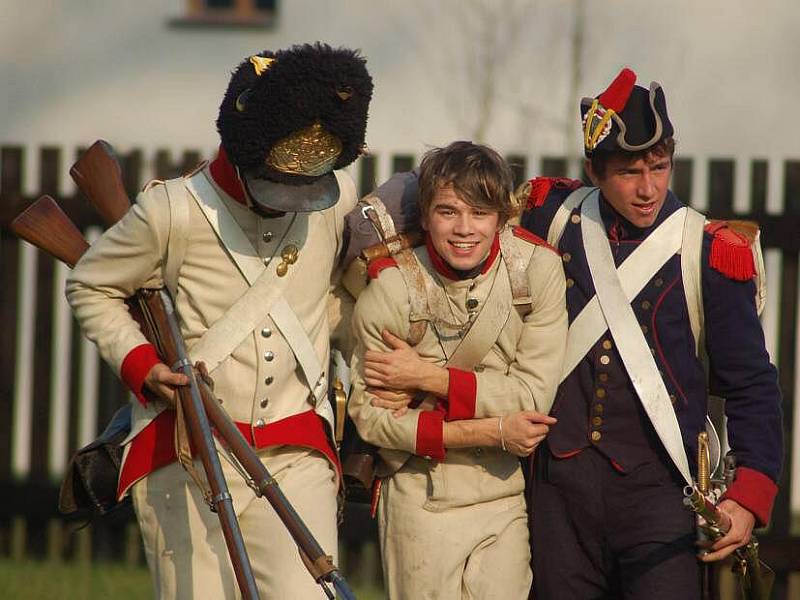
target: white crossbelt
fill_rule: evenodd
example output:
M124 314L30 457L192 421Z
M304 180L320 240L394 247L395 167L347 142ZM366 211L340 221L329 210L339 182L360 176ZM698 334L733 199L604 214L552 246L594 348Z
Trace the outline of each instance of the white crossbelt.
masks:
M637 247L621 265L617 271L619 281L627 301L632 301L667 260L681 250L683 225L686 209L682 208L671 215ZM594 295L570 325L565 358L562 369L561 382L568 376L608 328L601 309L598 297ZM583 205L592 200L598 203L599 193L596 189L587 198ZM610 252L607 237L604 230L603 239L606 249ZM590 253L587 247L586 252L588 258Z
M679 425L665 385L629 302L662 265L680 248L686 208L678 210L659 226L621 266L619 270L615 267L606 232L599 210L599 193L593 192L582 204L581 232L585 251L596 294L592 301L597 301L601 324L597 326L598 318L584 324L603 331L609 329L636 392L656 432L670 457L688 484L693 483ZM638 252L645 257L636 268L623 276L623 270ZM582 329L574 325L588 310L584 309L570 327L570 335ZM655 243L649 243L657 234L661 234Z
M291 270L283 277L276 277L276 260L265 267L245 235L204 173L200 172L186 181L186 186L205 215L210 224L251 287L223 316L210 327L191 351L193 361L204 359L210 372L239 345L268 314L272 319L292 350L315 400L316 411L333 426L333 412L328 399L325 375L319 358L305 330L294 312L285 300L284 293L296 270Z

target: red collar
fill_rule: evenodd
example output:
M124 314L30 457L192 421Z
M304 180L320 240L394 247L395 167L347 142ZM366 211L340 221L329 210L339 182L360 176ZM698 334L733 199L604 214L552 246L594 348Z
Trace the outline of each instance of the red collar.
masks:
M459 276L453 269L439 254L434 247L429 233L426 233L426 248L430 259L437 272L447 278L453 280L458 280ZM492 266L500 250L499 235L500 234L496 233L491 246L489 254L485 260L482 268L479 274L485 274Z
M242 184L233 165L229 160L223 147L220 145L217 157L209 166L210 172L215 182L231 197L240 203L246 206L246 202Z

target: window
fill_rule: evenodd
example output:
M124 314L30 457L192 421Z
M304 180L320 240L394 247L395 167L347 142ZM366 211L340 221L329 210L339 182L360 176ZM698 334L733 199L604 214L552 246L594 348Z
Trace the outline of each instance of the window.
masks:
M186 0L185 4L186 10L185 15L171 21L171 25L181 27L235 27L262 28L274 26L276 20L278 0Z

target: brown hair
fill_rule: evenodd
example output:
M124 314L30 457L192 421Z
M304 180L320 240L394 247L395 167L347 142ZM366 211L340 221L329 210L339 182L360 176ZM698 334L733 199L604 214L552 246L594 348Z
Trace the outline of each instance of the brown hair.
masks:
M644 150L633 152L621 150L617 151L598 151L593 153L590 159L592 170L599 179L605 178L608 163L614 158L620 157L626 160L634 161L652 156L661 158L668 157L672 161L675 149L675 143L674 138L668 137L660 141L654 145Z
M456 141L443 148L435 148L426 152L420 165L419 180L419 196L420 214L426 216L436 192L444 187L452 186L458 197L470 206L498 212L500 224L504 224L512 215L514 208L511 197L513 180L510 168L504 159L495 151L487 146L465 141Z

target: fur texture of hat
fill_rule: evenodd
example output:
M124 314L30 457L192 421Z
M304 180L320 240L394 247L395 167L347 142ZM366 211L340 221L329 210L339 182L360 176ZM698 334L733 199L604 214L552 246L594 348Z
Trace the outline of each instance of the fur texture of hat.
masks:
M291 134L318 123L342 142L342 151L333 168L343 168L355 160L364 148L368 108L374 85L359 50L337 48L318 42L314 44L297 45L284 50L262 52L257 56L275 59L260 76L248 57L234 70L220 107L217 125L223 147L233 165L251 176L279 183L300 185L312 182L318 177L283 173L266 165L265 159L274 145Z

